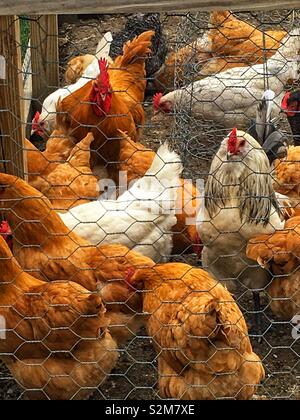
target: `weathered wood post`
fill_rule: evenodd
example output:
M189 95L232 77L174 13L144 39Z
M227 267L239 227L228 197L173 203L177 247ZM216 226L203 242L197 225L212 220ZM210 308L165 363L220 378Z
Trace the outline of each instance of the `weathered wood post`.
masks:
M0 56L2 56L0 64L1 65L0 74L0 170L8 173L23 177L26 172L26 166L23 154L23 142L25 134L24 108L23 93L23 85L21 71L20 28L18 16L0 16Z
M58 88L59 84L59 63L58 40L58 24L57 15L41 15L37 16L31 16L31 38L30 42L31 52L32 76L32 96L34 101L33 106L34 111L39 110L43 101L48 95L50 93Z

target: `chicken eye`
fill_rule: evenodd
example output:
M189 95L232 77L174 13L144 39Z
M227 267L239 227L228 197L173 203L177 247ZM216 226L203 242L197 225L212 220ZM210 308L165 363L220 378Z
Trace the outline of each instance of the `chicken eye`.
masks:
M240 143L241 148L242 147L245 146L245 142L246 144L245 140L242 140Z

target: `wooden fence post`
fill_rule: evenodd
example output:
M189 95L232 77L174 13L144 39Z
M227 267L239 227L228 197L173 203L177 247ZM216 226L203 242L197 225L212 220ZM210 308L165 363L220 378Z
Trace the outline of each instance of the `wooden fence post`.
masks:
M26 171L26 165L23 150L23 143L25 135L24 104L22 100L23 94L23 84L21 72L21 60L20 31L19 20L17 16L0 16L0 55L3 56L2 60L2 74L0 80L0 170L23 178Z
M31 45L32 83L33 111L40 110L40 109L44 99L48 96L48 94L57 89L59 85L59 64L58 41L58 24L57 15L42 15L38 16L31 16Z

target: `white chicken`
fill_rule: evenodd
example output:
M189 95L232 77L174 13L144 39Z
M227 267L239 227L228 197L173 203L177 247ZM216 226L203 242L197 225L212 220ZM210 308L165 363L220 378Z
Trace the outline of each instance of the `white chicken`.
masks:
M81 78L74 84L60 88L53 92L44 100L41 113L36 113L32 122L32 134L35 133L42 136L45 132L49 134L54 130L56 121L56 106L59 100L64 98L73 92L77 91L79 89L92 79L95 79L99 73L99 69L98 60L101 58L109 59L110 49L111 43L113 39L111 32L107 32L99 42L96 49L95 58L84 71Z
M249 239L259 234L272 233L277 229L282 229L284 225L283 217L274 193L268 158L258 142L252 138L249 134L233 129L229 136L223 140L219 149L212 162L207 182L205 188L205 203L201 212L198 216L198 231L204 246L202 254L204 267L208 269L217 279L225 283L230 290L236 291L239 284L242 288L242 293L248 288L254 290L255 308L259 312L259 291L265 288L271 279L269 273L246 257L246 246Z
M193 83L187 86L169 93L163 96L160 92L154 96L153 104L155 113L161 112L168 113L178 110L191 110L192 114L196 117L222 124L224 127L231 128L235 126L246 129L251 121L256 115L257 101L260 101L265 90L266 76L270 87L276 94L274 116L278 115L281 109L280 105L284 92L284 87L289 79L298 79L300 40L300 29L295 29L282 40L282 45L275 54L264 63L247 67L240 67L231 69Z
M114 243L122 244L149 257L156 262L167 261L171 253L173 244L172 239L172 227L176 225L177 221L175 214L176 208L177 190L180 184L180 177L182 170L182 166L179 156L174 152L170 151L167 145L162 145L156 155L151 166L143 178L137 180L129 190L125 192L116 200L100 200L73 207L69 212L60 214L61 219L68 228L80 236L87 239L93 244Z

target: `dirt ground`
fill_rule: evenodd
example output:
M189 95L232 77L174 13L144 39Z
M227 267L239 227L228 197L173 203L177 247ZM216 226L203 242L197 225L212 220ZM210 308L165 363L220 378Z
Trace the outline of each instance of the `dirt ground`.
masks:
M274 318L267 306L267 299L263 297L263 322L264 334L260 344L256 338L251 339L254 349L263 361L266 372L266 378L259 388L255 399L300 399L300 342L295 342L291 336L292 326L288 323L280 322ZM212 156L224 135L222 127L212 126L185 116L170 117L155 123L151 122L152 114L151 98L145 98L145 107L147 119L141 142L156 150L161 142L168 141L180 152L184 165L186 178L196 179L205 178L208 172ZM121 356L117 366L102 387L93 395L92 399L158 399L157 390L156 355L151 345L151 340L143 328L136 337L121 350ZM124 25L126 17L106 15L96 18L83 19L75 23L63 23L60 28L59 36L61 75L67 61L75 55L83 53L93 53L101 35L108 30L116 32ZM207 26L208 14L200 13L196 15L162 15L163 27L171 49L180 44L189 42L201 35ZM22 392L11 378L5 367L0 365L0 399L11 399L22 398ZM284 26L288 30L296 16L287 11L275 11L267 16L260 13L259 18L267 26L272 21L276 27ZM237 300L250 326L253 325L252 300L249 294ZM179 257L174 260L182 260L195 265L202 265L194 256ZM257 24L257 14L243 14L239 15ZM289 130L283 119L279 124L283 129Z

